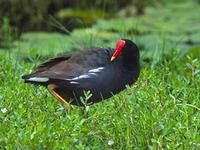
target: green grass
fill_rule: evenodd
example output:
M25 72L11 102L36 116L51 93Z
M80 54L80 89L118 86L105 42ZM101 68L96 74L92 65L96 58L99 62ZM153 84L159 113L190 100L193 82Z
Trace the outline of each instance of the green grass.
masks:
M126 28L117 22L122 22L120 18L107 21L101 20L91 28L76 30L69 36L53 33L24 33L21 40L14 43L15 47L7 50L0 50L0 122L0 148L3 149L92 149L200 149L200 46L199 41L200 33L196 28L200 27L195 25L198 17L192 10L200 5L190 4L180 5L167 6L161 10L159 9L161 16L157 16L155 8L148 8L148 15L138 18L132 17L133 26L130 26L131 18L125 19ZM59 54L77 50L81 47L100 46L110 46L114 47L116 39L124 37L133 39L141 48L141 60L142 68L140 76L135 85L126 89L126 90L104 102L91 106L87 108L87 116L81 108L66 109L61 105L42 87L35 87L30 85L24 84L21 79L21 75L28 73L37 65L48 58ZM192 46L183 42L188 39L195 42ZM113 140L114 144L109 147L108 140ZM173 22L180 15L182 16L180 20ZM161 18L169 17L167 21ZM172 13L171 9L178 10ZM188 25L194 23L193 27ZM149 27L149 23L154 24Z

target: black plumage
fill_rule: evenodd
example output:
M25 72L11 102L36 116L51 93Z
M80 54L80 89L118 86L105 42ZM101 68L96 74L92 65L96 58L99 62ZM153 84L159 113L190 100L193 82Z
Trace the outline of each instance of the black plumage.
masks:
M83 104L79 98L84 96L83 91L90 91L92 95L87 102L88 104L96 103L108 98L124 89L126 85L132 85L137 79L139 75L140 70L139 55L139 51L136 45L131 41L126 39L122 39L117 45L116 49L120 49L120 53L116 55L117 57L114 61L110 61L111 57L115 55L115 50L111 48L95 48L89 49L78 54L58 57L49 60L45 62L37 67L36 71L31 74L22 77L26 83L30 83L42 85L47 87L54 96L61 102L65 104L67 102L73 105L83 106ZM118 46L121 44L123 46Z

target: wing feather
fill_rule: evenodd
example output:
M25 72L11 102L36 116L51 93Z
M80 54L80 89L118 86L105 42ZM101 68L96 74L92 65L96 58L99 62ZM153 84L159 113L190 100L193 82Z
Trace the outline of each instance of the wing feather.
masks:
M71 59L71 55L67 55L65 56L61 56L53 58L50 59L41 64L36 68L36 72L41 72L46 70L59 63L63 61L65 61L69 59L70 57Z

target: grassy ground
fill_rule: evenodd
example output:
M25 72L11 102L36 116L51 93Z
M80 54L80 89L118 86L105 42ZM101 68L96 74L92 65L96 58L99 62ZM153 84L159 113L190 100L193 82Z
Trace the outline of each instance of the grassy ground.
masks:
M145 17L120 18L107 21L101 20L91 28L76 30L69 36L55 33L27 33L23 35L20 41L15 42L15 47L13 48L0 51L0 110L0 148L15 149L51 149L55 148L80 149L200 149L200 42L200 28L199 5L192 3L168 5L163 8L147 8ZM141 60L142 68L140 76L136 84L117 95L104 102L88 107L86 116L79 107L73 107L73 109L65 109L42 87L36 87L24 84L20 76L29 72L37 65L47 58L60 54L78 50L83 47L98 46L106 47L109 46L114 47L115 40L123 37L130 38L138 44L141 50Z

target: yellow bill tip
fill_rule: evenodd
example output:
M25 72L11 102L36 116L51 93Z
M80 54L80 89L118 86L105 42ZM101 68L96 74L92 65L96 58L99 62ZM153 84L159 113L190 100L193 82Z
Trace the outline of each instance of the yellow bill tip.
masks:
M117 58L113 56L112 56L110 60L111 61L113 61Z

